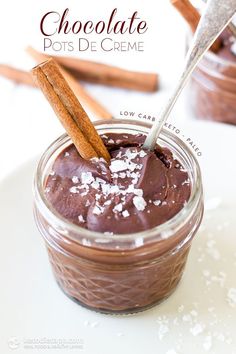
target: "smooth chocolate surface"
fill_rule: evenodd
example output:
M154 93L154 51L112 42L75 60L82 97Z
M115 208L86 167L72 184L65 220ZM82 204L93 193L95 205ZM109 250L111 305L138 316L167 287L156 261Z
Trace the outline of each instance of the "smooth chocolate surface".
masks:
M68 146L56 159L53 165L52 170L46 181L45 192L48 199L57 212L71 222L87 229L107 233L127 234L150 229L167 221L180 211L189 198L191 190L188 174L168 149L158 147L152 152L142 150L141 145L144 140L144 135L118 134L110 133L102 137L110 152L112 158L109 164L102 159L93 159L89 161L82 159L73 145Z

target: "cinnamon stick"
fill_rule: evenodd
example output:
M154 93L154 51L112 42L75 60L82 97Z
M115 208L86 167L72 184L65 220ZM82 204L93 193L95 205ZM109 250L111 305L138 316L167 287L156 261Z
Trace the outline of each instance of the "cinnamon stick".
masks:
M112 114L97 101L89 94L87 92L77 80L66 70L62 68L61 67L61 72L72 88L75 94L78 98L84 105L89 107L95 114L101 118L105 118L110 119L112 118ZM35 56L34 58L38 64L49 59L50 57L42 53L38 53L37 57ZM30 48L25 49L28 53L30 52Z
M189 0L170 0L172 5L173 5L187 22L189 25L193 33L195 32L201 17L197 9L193 6ZM220 48L222 44L220 39L218 38L213 44L210 49L214 52L217 53Z
M102 157L109 162L110 156L102 140L74 93L63 76L57 63L52 59L47 60L49 61L44 62L32 69L32 74L37 84L42 91L52 107L57 116L60 120L81 156L85 159L90 159L93 157Z
M123 88L130 89L147 92L155 92L158 88L158 75L154 73L146 73L130 71L122 69L121 68L104 64L93 61L84 60L76 58L61 56L56 56L50 55L52 57L62 66L74 76L78 79L94 83ZM33 48L29 46L26 50L36 61L40 61L42 53L38 52ZM46 57L49 58L48 55L42 54Z
M69 74L64 71L64 75L73 88L76 94L81 100L84 104L88 106L95 114L101 118L108 118L108 119L112 118L112 114L107 111L102 105L93 99L77 81ZM13 81L16 83L28 85L33 87L37 86L33 80L29 72L22 70L16 68L5 64L0 64L0 75ZM41 62L48 58L42 56Z
M11 66L3 64L0 64L0 75L4 77L13 81L18 84L25 84L31 86L36 86L29 72L15 68Z

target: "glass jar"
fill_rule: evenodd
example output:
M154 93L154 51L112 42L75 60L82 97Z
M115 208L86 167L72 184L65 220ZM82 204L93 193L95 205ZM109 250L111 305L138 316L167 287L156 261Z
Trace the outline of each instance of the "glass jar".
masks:
M158 141L161 146L169 148L182 165L188 172L191 183L191 195L189 200L180 212L171 219L163 224L147 231L122 235L107 235L82 228L69 222L56 212L48 202L45 196L44 189L46 179L56 158L71 142L70 138L65 134L55 141L46 151L41 158L36 171L34 183L34 213L37 226L45 241L51 265L56 281L65 294L80 304L91 309L105 313L134 313L151 307L168 297L175 289L181 278L186 262L192 240L201 222L203 211L203 195L200 169L195 157L186 145L177 137L164 129ZM109 121L101 121L94 123L100 135L110 132L116 133L147 134L151 124L134 121L113 119Z
M236 60L235 62L225 59L210 51L208 51L203 58L194 71L189 86L189 100L188 100L191 110L196 118L227 123L236 125Z

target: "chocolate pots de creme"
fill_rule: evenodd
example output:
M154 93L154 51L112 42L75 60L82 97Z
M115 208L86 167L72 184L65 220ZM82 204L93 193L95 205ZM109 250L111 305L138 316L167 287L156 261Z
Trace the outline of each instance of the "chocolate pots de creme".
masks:
M109 313L133 313L149 308L166 298L174 291L181 278L186 262L192 240L201 222L203 210L203 204L201 175L197 161L185 144L172 134L164 130L153 153L143 149L142 145L149 128L148 124L118 120L96 124L96 128L111 156L109 163L102 158L82 159L67 135L63 135L49 147L40 160L35 177L34 190L34 210L36 222L45 241L54 275L58 284L65 294L80 304L94 310Z

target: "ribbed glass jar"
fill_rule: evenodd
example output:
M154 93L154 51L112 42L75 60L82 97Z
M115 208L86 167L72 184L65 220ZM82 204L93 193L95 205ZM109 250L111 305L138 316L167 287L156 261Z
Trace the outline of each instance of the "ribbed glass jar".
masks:
M63 135L52 144L41 157L36 171L34 183L34 213L37 226L44 239L55 278L64 293L82 305L94 310L106 313L133 313L152 307L170 295L175 289L181 278L186 262L192 240L201 222L203 211L203 197L201 175L198 163L190 150L178 137L164 129L158 141L161 146L169 148L182 165L188 172L191 183L191 194L189 200L180 212L171 219L163 224L152 229L137 233L117 235L107 235L82 228L69 222L57 213L48 202L44 190L46 180L53 163L62 150L72 142L67 135ZM117 133L146 134L150 128L150 124L134 121L113 119L94 123L100 135L110 132Z

